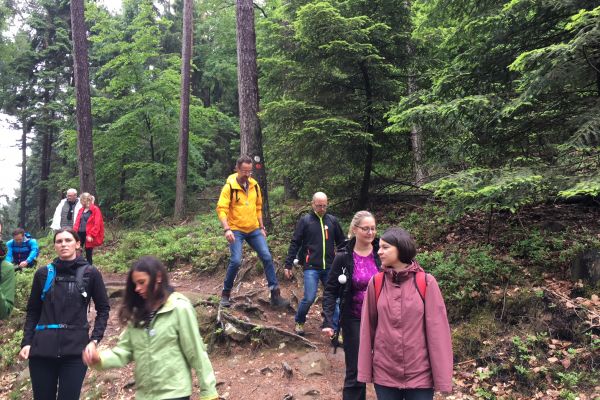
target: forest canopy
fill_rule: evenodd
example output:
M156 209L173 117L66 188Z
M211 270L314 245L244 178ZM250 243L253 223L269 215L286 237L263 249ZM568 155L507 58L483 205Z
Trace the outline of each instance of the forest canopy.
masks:
M306 196L318 189L353 202L355 208L368 206L375 193L394 194L400 181L405 187L426 189L447 202L455 213L494 207L515 212L524 205L548 200L600 196L600 2L578 0L512 1L380 0L266 0L255 4L261 119L269 187L285 186L286 194ZM98 200L105 214L127 223L144 223L173 214L179 119L182 24L182 1L124 0L121 11L112 13L96 2L87 2L85 12L88 34L94 153ZM16 224L19 208L24 209L22 224L33 230L47 227L53 207L68 187L78 187L77 142L69 2L62 0L2 0L0 7L0 105L2 112L15 117L15 143L26 146L24 183L1 217ZM190 113L189 175L187 197L192 209L204 188L217 184L232 170L239 151L235 2L205 0L195 2Z

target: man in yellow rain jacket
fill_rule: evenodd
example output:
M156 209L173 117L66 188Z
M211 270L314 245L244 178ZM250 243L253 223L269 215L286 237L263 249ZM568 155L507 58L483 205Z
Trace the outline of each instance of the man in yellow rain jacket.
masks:
M266 232L262 217L262 193L257 181L252 178L252 159L247 156L241 156L236 163L236 173L229 176L221 192L216 209L218 217L222 225L225 237L229 244L231 256L228 266L221 297L220 306L229 307L231 290L242 260L242 248L244 240L256 251L263 264L266 277L271 295L270 301L272 306L278 308L286 308L290 303L281 297L272 257L266 241Z

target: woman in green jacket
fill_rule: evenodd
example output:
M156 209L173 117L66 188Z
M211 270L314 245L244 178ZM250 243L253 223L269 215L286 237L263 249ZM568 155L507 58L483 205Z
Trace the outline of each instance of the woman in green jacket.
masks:
M125 294L119 316L122 323L128 325L120 337L117 347L99 352L95 349L83 352L83 360L87 365L100 369L118 368L135 360L136 399L140 400L189 399L192 393L192 381L191 368L195 369L200 384L200 400L213 400L218 398L215 376L203 342L199 332L195 311L189 300L183 295L174 291L169 284L166 268L157 258L146 256L136 261L132 266L128 274Z

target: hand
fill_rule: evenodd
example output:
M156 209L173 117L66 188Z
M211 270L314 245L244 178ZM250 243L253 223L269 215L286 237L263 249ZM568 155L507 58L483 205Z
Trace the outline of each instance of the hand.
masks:
M23 346L19 353L19 357L24 360L26 360L29 358L29 354L31 346L29 345Z
M235 236L231 230L232 229L229 229L225 231L225 237L229 244L236 242L235 241Z
M93 240L92 236L88 235L86 237L87 242L92 242Z
M331 338L334 334L334 330L331 328L324 328L323 327L322 332L326 334L328 338Z
M267 233L265 228L263 227L259 229L261 229L261 232L265 238L267 237Z
M82 354L82 358L84 363L88 366L93 366L99 363L100 361L100 357L99 352L98 352L96 343L92 340L85 348Z
M287 279L292 279L293 275L293 273L292 269L285 268L284 270L284 274Z
M18 267L20 268L24 268L28 266L28 265L27 261L21 261L23 262L19 263Z

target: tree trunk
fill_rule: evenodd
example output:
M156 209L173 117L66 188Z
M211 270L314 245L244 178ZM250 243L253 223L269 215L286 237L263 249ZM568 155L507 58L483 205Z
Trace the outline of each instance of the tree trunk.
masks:
M422 185L426 179L427 173L423 163L423 152L423 134L422 127L416 123L411 126L411 132L410 136L411 140L411 146L413 157L414 183L417 186ZM407 46L408 62L410 66L408 73L408 94L409 96L418 91L418 85L415 75L417 71L415 70L414 65L415 50L414 45L409 39ZM407 0L405 5L410 15L411 2Z
M21 227L26 227L26 210L27 188L27 183L26 166L27 156L26 152L27 148L27 136L29 129L29 125L27 117L23 117L22 126L22 136L21 140L22 160L21 171L20 200L19 225Z
M41 160L40 183L38 213L38 219L40 228L45 230L47 222L46 213L48 199L48 188L47 188L50 171L50 166L51 156L53 137L51 128L45 127L42 132L42 155Z
M283 177L284 191L284 196L285 200L298 200L299 198L298 190L295 188L291 180L288 176Z
M189 118L191 57L193 38L193 0L184 0L183 21L182 58L181 74L180 107L179 156L178 154L177 175L174 217L179 220L183 219L185 211L185 204L187 184L189 133Z
M253 0L237 0L236 14L237 18L237 50L238 72L238 88L240 123L241 154L249 155L254 161L254 169L255 177L261 187L263 199L263 222L267 227L271 228L271 222L268 198L268 190L266 172L263 156L261 126L258 118L259 104L256 42L254 23Z
M76 109L78 140L78 163L79 171L80 191L96 194L96 188L94 168L94 160L92 130L91 108L88 65L87 38L84 15L84 0L71 0L71 16L73 47L74 70L76 101Z
M373 162L373 154L374 150L372 144L367 144L367 153L365 159L363 175L357 207L359 209L364 209L368 208L370 180ZM365 63L361 61L360 68L362 73L365 90L366 111L365 122L365 130L372 138L374 134L373 115L373 106L372 89L368 69Z

